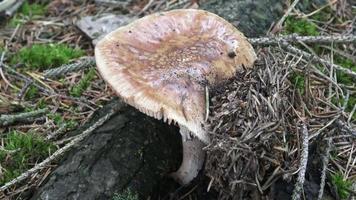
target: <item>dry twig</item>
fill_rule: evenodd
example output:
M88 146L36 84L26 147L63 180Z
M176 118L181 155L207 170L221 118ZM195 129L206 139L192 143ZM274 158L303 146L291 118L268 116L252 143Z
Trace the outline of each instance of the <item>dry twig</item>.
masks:
M11 115L0 115L0 127L2 126L6 126L11 125L15 123L24 122L31 122L44 115L44 114L48 112L48 109L46 108L44 109L42 109L34 111L22 113Z
M299 169L297 183L296 181L295 187L293 191L292 200L299 200L303 189L303 186L305 178L306 168L307 168L308 154L309 141L308 136L308 131L307 127L305 123L303 123L301 132L302 134L302 138L301 136L302 141L300 163Z

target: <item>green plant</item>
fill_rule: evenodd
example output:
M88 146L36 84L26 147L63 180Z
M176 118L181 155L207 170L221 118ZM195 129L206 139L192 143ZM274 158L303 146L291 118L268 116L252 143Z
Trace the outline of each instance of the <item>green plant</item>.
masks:
M320 33L317 28L316 24L305 19L297 18L290 16L291 17L287 17L287 18L284 25L285 29L284 34L289 34L296 33L299 35L303 35L316 36L320 34Z
M82 79L78 82L78 84L72 87L70 91L70 95L76 97L80 97L84 91L88 88L91 82L94 78L96 73L95 74L95 69L90 69L90 71L84 75Z
M344 199L348 198L349 194L350 189L351 191L352 182L348 180L344 179L344 178L341 172L338 172L331 176L333 186L334 185L340 198L343 199Z
M80 49L74 49L64 44L35 44L29 47L24 47L17 53L12 57L11 62L13 64L22 63L29 69L34 69L43 70L51 68L60 66L60 65L68 63L72 59L77 58L84 55L84 51Z
M296 89L300 91L301 94L304 94L305 86L305 80L304 75L298 72L292 72L289 77L289 79L293 85L294 85Z
M17 25L21 25L27 21L32 19L38 16L41 16L45 14L47 10L47 8L46 6L42 4L34 3L31 4L27 1L26 0L13 18L9 21L9 26L12 27L16 27Z
M25 99L28 100L32 100L38 96L39 92L38 88L32 85L30 85L25 94Z
M24 171L31 167L32 165L40 160L45 158L52 152L56 149L54 145L46 141L39 136L33 133L21 133L16 131L12 131L7 134L3 140L3 148L0 152L0 162L4 172L0 178L0 185L1 185L11 180L19 175Z
M76 127L77 125L78 127L78 122L72 119L66 120L60 115L62 114L56 113L50 113L48 116L49 118L53 120L54 124L55 124L59 127L65 127L65 129L70 130Z
M27 2L29 1L25 1L23 5L21 7L19 11L19 13L25 16L36 16L44 15L46 12L47 8L43 4L33 3L31 4Z
M343 67L347 68L355 72L356 72L356 63L355 63L350 59L345 58L341 56L335 56L334 58L334 62L339 65ZM355 87L356 79L352 77L351 76L339 71L336 71L336 75L338 82L347 85L354 85ZM354 93L350 95L345 109L346 111L351 112L351 111L356 103L356 93ZM340 98L339 101L340 104L343 105L345 100L342 98ZM352 118L356 120L356 113L354 113L352 117ZM334 103L336 102L338 101L334 101Z
M113 200L138 200L138 195L130 190L131 189L127 189L122 193L121 194L115 193L112 199Z

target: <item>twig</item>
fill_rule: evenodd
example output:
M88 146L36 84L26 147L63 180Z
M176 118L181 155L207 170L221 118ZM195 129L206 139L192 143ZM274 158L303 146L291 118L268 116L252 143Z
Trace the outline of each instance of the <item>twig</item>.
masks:
M330 67L332 66L333 68L351 76L356 77L356 72L354 72L351 70L338 65L334 64L331 63L326 60L316 56L314 56L306 52L295 47L291 45L285 41L282 41L280 44L289 51L296 54L302 55L305 59L309 60L313 60L326 65Z
M11 181L7 183L0 188L0 192L4 192L5 190L21 181L25 180L27 178L32 174L40 170L66 152L89 135L96 129L105 123L116 111L116 109L112 109L106 115L101 118L91 126L84 131L63 147L59 149L46 159L32 168L27 171L23 173L19 176Z
M5 13L7 16L12 16L21 6L24 2L26 0L17 0L17 2L7 9Z
M17 122L21 122L26 121L26 122L30 121L34 121L37 118L48 112L48 109L46 108L44 109L40 109L35 111L23 113L21 113L13 115L0 115L0 126L7 126L13 124Z
M321 178L320 187L318 195L318 200L321 200L323 196L324 192L326 176L327 167L329 162L329 158L331 146L332 138L328 138L330 139L327 139L327 145L325 150L325 154L322 157L322 167Z
M347 134L351 134L352 136L356 137L356 129L354 129L351 127L346 124L348 123L346 123L339 119L339 120L336 121L337 126L338 125L342 132L343 131L347 133Z
M45 71L44 76L46 78L51 78L63 75L70 72L76 71L90 67L94 65L95 65L95 61L94 57L85 57L80 59L78 60L80 61L71 64L67 64L54 69L52 69Z
M6 11L12 4L16 3L16 0L5 0L1 2L0 3L0 12Z
M302 149L300 161L300 165L298 175L297 182L295 185L294 192L293 190L292 200L299 200L302 191L305 178L306 169L308 160L308 148L309 144L308 135L308 130L305 123L303 123L302 128Z
M289 7L285 13L282 17L277 23L274 27L272 31L270 32L274 33L281 29L282 25L287 17L288 17L291 12L297 4L300 1L298 0L294 0L292 4Z
M296 43L300 42L309 43L352 43L356 42L356 35L343 35L331 36L333 35L327 36L301 36L294 34L290 35L289 35L274 37L270 37L250 38L248 39L252 44L257 45L276 45L284 41L289 42Z

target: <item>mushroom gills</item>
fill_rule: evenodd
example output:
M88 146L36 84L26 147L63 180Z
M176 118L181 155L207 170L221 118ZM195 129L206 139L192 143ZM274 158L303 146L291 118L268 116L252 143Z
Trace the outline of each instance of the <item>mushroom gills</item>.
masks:
M182 138L183 153L183 157L181 165L177 171L172 173L171 172L171 177L176 181L182 185L186 185L196 177L203 166L205 158L205 152L202 150L205 145L201 140L196 137L192 136L190 131L185 127L184 126L180 126L180 131Z

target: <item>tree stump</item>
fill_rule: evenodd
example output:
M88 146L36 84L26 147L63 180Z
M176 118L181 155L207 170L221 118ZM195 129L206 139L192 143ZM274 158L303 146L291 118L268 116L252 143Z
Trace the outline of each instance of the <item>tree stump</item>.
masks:
M181 139L177 128L154 119L147 116L117 100L114 100L96 113L96 114L88 124L94 122L106 113L110 109L114 106L118 106L119 112L110 119L102 126L96 130L78 146L65 155L58 167L51 175L46 182L37 192L31 199L53 200L58 199L111 199L114 193L121 194L128 194L139 197L145 197L153 190L160 178L168 173L173 171L179 166L181 159Z

